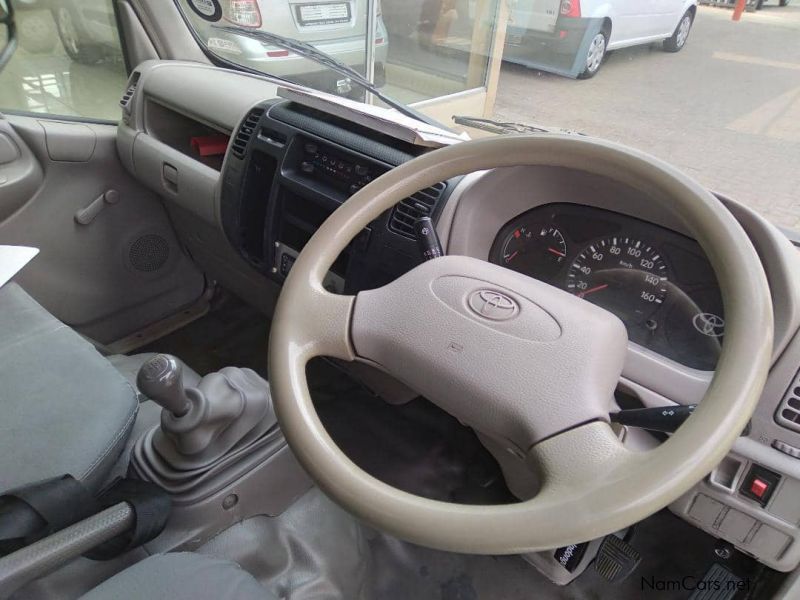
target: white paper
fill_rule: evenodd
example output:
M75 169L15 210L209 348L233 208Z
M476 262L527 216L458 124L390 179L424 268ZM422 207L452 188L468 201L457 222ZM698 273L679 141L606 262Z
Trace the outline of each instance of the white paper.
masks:
M287 86L277 88L279 96L355 122L367 126L387 135L418 145L430 147L439 147L469 140L469 136L465 133L458 134L414 119L395 110L366 104L327 93Z
M39 249L31 247L19 246L0 245L0 288L10 280L31 260L39 253Z

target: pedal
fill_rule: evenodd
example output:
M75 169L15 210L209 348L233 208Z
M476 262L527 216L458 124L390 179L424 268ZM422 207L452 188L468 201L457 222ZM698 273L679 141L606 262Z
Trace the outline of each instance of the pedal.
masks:
M616 583L625 579L637 568L641 561L641 554L627 542L613 535L608 535L603 540L596 556L594 566L599 575L611 582Z
M744 580L733 573L729 570L718 563L713 563L701 581L697 585L689 600L732 600L738 591L745 589L744 585Z

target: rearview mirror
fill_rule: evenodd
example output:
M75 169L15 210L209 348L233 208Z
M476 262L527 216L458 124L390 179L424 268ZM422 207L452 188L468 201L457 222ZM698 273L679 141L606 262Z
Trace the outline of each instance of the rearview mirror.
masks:
M17 33L14 18L14 12L12 0L0 0L0 24L5 25L7 33L5 46L0 51L0 72L10 59L17 46Z

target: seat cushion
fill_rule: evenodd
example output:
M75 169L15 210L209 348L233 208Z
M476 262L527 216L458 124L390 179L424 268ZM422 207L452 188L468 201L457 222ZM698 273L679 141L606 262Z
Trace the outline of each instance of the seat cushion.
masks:
M127 600L132 599L167 600L278 600L236 563L191 553L169 553L150 557L115 575L84 595L80 600Z
M85 339L51 315L16 284L8 283L0 288L0 493L33 482L70 473L94 492L102 484L122 449L135 419L138 405L134 389L116 369Z

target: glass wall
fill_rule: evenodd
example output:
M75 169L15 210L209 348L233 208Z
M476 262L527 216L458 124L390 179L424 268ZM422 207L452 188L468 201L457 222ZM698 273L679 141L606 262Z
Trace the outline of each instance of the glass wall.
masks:
M385 94L406 104L485 87L491 62L490 58L497 31L498 0L293 0L277 2L249 0L176 0L198 41L205 49L228 61L320 90L359 99L364 98L364 90L324 63L312 58L298 43L312 46L314 50L371 78ZM368 27L370 15L374 18L374 29Z
M387 93L407 103L420 101L482 87L486 84L493 40L497 24L498 0L382 0L382 20L388 34L388 49L385 68Z

